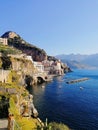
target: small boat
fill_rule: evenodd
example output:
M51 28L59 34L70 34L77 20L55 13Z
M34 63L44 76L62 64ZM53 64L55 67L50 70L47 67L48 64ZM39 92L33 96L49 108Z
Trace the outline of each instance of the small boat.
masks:
M81 87L79 88L82 90L85 88Z
M44 89L46 87L44 86L40 86Z

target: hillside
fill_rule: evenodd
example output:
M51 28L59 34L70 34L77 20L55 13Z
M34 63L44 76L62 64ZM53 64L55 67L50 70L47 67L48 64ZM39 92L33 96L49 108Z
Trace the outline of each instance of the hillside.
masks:
M45 51L44 50L37 47L29 43L22 39L19 35L14 32L10 31L9 31L5 33L0 37L5 38L9 39L8 40L8 45L12 47L14 47L22 51L22 52L28 54L26 55L31 55L34 61L42 61L46 59L47 59L47 55Z
M0 53L13 54L21 54L23 52L19 50L9 46L5 46L1 44L0 45Z
M52 67L49 68L49 65L54 62L54 63L59 61L58 59L52 56L48 56L46 52L42 49L39 48L34 45L31 44L27 42L17 34L15 32L9 31L5 33L0 37L2 38L6 38L8 42L6 46L3 47L3 51L5 51L6 49L7 53L7 54L11 54L15 53L19 55L21 53L26 54L32 57L33 61L42 62L42 61L46 61L49 63L47 64L44 62L42 64L49 69L47 69L50 73L50 71ZM65 64L61 62L61 70L62 68L65 73L71 71L71 69ZM2 53L2 48L1 51Z

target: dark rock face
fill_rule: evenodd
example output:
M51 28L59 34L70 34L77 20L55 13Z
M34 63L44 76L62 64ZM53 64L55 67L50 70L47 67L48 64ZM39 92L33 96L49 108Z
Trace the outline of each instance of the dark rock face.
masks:
M18 35L14 32L9 31L2 35L2 38L8 38L8 45L11 46L12 46L22 51L22 52L27 54L28 55L32 56L33 60L36 61L40 61L40 62L47 59L47 55L45 51L44 50L37 47L28 43L24 40Z
M48 60L51 61L58 61L58 59L56 57L52 56L48 56Z
M8 113L9 103L9 99L6 99L3 95L2 98L0 101L0 118L4 118L8 117Z
M16 32L9 31L7 32L6 32L0 37L5 38L11 38L18 37L20 36L15 33Z

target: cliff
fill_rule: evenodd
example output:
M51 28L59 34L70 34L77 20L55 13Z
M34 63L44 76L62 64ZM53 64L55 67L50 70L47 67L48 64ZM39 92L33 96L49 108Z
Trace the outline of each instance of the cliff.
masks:
M40 127L44 129L44 124L42 127L42 124L39 118L30 118L29 120L25 119L25 115L26 116L32 117L28 113L31 113L31 110L29 106L30 102L32 99L30 101L30 96L27 90L23 87L20 86L26 85L24 86L29 85L29 86L35 83L36 83L37 80L33 79L33 75L37 73L38 75L38 70L34 65L32 59L36 61L42 61L47 60L47 55L45 51L35 46L31 45L25 41L18 35L16 33L9 31L11 32L6 32L3 36L2 34L2 38L7 38L8 40L8 46L2 46L0 58L0 69L1 67L0 75L2 75L7 78L6 79L5 81L5 78L1 80L0 87L1 85L1 99L5 94L5 99L6 97L9 99L9 103L10 107L8 112L8 107L7 110L7 116L9 112L10 113L14 114L14 118L16 118L16 122L18 122L21 129L22 128L23 130L28 129L37 129L37 125L39 130L40 128ZM48 61L58 61L58 59L56 59L53 57L48 57ZM31 103L31 105L33 109L33 116L36 117L34 110L35 110L34 104ZM62 64L62 68L64 67L68 69L69 68L65 65L61 63ZM54 129L54 124L55 123L51 124L51 128L53 127ZM29 59L27 55L29 55L33 57ZM40 77L38 77L38 78L40 82ZM58 124L56 124L56 125L58 129ZM18 50L22 50L20 51L18 53ZM65 126L62 128L65 129ZM45 78L47 79L46 75ZM16 47L17 49L17 50L15 49ZM3 98L2 101L3 103ZM46 125L45 128L46 130Z
M59 61L61 65L61 67L64 71L64 73L68 72L72 72L72 71L69 66L67 66L66 62L63 62L59 59L53 56L48 56L47 58L51 63L51 61L56 62L58 62Z
M32 62L33 61L30 61L26 55L22 54L12 55L13 54L5 55L7 54L2 54L0 57L0 74L1 76L0 81L2 82L17 82L17 84L23 85L28 83L26 81L29 77L29 84L33 84L32 85L36 83L37 83L37 79L35 79L34 74L38 73L38 69L36 68ZM12 74L8 76L9 72L12 72L11 71L16 73L10 73ZM10 78L10 81L9 80Z
M16 48L20 50L24 53L26 53L28 55L32 56L33 60L36 61L42 61L47 59L47 55L45 51L44 50L39 48L35 46L30 44L24 40L17 34L15 32L9 31L5 33L0 37L5 38L9 39L8 40L8 45Z
M15 32L9 31L5 33L0 37L5 38L9 39L8 40L8 46L13 47L11 48L16 48L16 49L21 51L21 52L26 54L33 57L31 58L35 61L41 62L44 61L54 62L58 61L56 62L60 61L56 58L52 56L48 56L46 52L44 50L37 47L33 45L32 45L24 40L17 34ZM67 72L71 71L69 67L65 64L61 62L61 68L65 71L63 72Z

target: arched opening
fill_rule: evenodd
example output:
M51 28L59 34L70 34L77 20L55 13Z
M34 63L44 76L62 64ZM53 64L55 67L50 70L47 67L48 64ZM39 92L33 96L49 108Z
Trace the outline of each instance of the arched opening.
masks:
M30 86L32 83L33 79L30 75L26 75L25 78L25 82L27 86Z
M37 77L37 83L40 84L44 82L43 78L41 77Z

